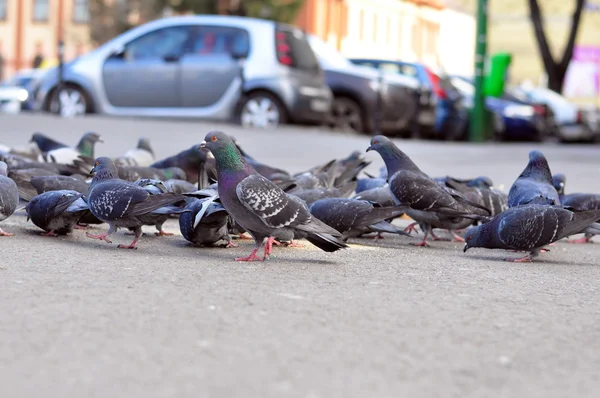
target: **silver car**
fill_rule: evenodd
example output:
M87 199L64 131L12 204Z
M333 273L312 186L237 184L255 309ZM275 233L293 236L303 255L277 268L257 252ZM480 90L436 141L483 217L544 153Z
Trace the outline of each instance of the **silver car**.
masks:
M92 112L109 115L134 116L206 118L217 120L238 119L245 126L271 127L285 122L308 123L321 123L330 111L332 95L324 80L324 76L303 32L295 27L266 20L241 17L210 15L167 17L142 25L122 34L91 52L64 65L63 84L58 88L58 68L51 69L39 82L34 91L35 109L70 116L79 116Z

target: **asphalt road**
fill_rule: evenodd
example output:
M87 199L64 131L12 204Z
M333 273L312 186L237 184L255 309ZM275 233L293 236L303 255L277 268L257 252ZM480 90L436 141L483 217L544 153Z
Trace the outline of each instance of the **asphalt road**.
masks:
M252 243L244 240L237 249L202 249L189 247L180 235L169 237L144 236L137 251L119 251L114 243L126 243L131 239L120 231L112 245L87 239L82 230L66 237L46 238L20 213L1 223L5 230L16 233L12 238L0 238L0 389L2 397L311 397L596 397L600 382L600 263L600 244L578 245L559 243L532 265L501 262L507 253L476 249L463 254L459 243L433 242L431 248L413 248L407 243L418 238L388 238L382 241L354 240L349 250L328 255L307 244L306 248L275 248L275 257L264 263L239 264L232 259L250 251ZM73 145L84 131L95 130L106 140L96 148L99 155L118 155L134 145L139 135L149 136L159 158L201 141L208 130L222 129L236 136L249 153L263 161L295 172L368 146L368 137L336 135L313 128L287 128L269 132L244 130L238 127L197 122L103 119L62 120L41 116L0 116L0 142L10 145L25 144L33 131L42 131ZM401 146L428 174L464 177L486 174L506 189L526 164L528 152L535 144L477 145L400 141ZM600 191L598 146L542 146L554 171L568 174L568 191ZM369 153L373 172L382 164L376 154ZM165 230L178 232L177 224L169 223Z

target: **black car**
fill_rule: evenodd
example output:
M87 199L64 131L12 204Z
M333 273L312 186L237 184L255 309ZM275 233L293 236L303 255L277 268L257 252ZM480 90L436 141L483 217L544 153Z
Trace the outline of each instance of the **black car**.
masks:
M329 125L343 131L367 133L377 133L377 121L379 117L381 133L408 135L418 121L419 85L417 79L398 75L385 75L370 68L355 65L333 48L315 36L309 35L309 42L325 74L325 79L334 96Z

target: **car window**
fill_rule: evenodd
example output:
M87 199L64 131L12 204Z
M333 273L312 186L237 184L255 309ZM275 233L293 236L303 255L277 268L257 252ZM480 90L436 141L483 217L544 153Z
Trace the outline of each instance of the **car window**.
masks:
M355 64L366 67L373 68L377 68L377 66L375 63L367 61L353 60L352 62Z
M146 34L133 40L125 46L125 59L130 60L137 60L162 58L169 55L181 55L183 52L190 35L190 28L187 26L175 26L157 30Z
M281 25L277 25L277 32L282 32L285 36L285 42L289 45L294 62L294 66L300 69L312 71L319 69L319 62L316 55L308 41L306 36L303 31L297 28L279 24Z
M379 69L385 73L399 74L401 73L399 65L394 63L380 63L379 65Z
M246 30L238 28L218 26L199 26L195 28L191 46L189 51L193 54L232 54L233 52L244 53L249 53L250 47L250 43L249 36Z
M401 64L399 68L399 72L400 74L418 79L418 72L417 68L413 65L407 64Z

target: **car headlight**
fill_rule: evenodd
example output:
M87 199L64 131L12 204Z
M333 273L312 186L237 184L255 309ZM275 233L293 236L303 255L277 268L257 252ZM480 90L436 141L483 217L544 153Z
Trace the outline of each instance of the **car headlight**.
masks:
M29 95L28 91L24 89L20 89L17 95L18 100L22 102L26 101L28 99Z
M512 105L505 108L503 112L504 116L508 117L527 118L534 116L535 112L533 107L525 105Z

